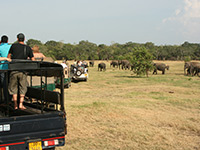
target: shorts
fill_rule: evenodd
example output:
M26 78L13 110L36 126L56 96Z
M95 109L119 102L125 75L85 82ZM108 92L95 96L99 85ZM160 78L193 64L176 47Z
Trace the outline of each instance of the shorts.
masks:
M24 72L14 71L10 73L10 80L8 88L10 95L17 94L18 94L18 85L19 87L19 91L20 95L25 95L27 91L27 77L25 73Z

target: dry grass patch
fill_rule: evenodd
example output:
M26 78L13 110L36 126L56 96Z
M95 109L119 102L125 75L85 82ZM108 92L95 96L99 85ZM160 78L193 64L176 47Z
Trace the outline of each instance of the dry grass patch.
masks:
M188 77L183 75L183 62L177 62L169 61L170 70L166 71L166 75L161 75L161 72L157 75L152 75L148 78L142 77L137 77L129 71L125 71L109 68L109 62L106 62L107 66L106 72L97 72L97 61L94 68L89 68L89 77L88 82L73 83L71 88L65 90L65 104L67 113L68 133L66 137L66 146L57 149L69 149L86 150L90 149L101 150L134 150L132 149L141 150L196 150L200 149L200 95L200 78L196 77Z

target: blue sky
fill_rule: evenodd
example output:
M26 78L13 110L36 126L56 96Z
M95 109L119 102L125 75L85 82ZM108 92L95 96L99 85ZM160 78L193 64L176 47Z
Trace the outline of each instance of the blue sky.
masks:
M44 43L50 40L60 41L73 44L82 40L86 40L98 44L105 44L109 45L113 43L118 43L123 44L130 41L140 43L152 42L157 45L179 45L187 41L193 43L199 43L200 35L200 0L121 0L43 0L8 0L0 2L1 6L0 35L6 34L10 38L9 42L14 42L16 39L16 35L21 32L25 34L26 40L31 39L36 39L41 41Z

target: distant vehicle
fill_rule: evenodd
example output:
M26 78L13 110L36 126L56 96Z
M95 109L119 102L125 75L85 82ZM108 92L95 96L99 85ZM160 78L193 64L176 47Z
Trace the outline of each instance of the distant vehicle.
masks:
M52 90L52 91L56 89L56 88L60 88L60 79L58 78L53 78L49 79L49 80L47 84L47 88L48 90ZM64 77L64 88L69 88L71 85L71 77L69 75L69 68L65 68L63 69ZM38 57L42 54L41 53L37 54L36 52L37 56L36 54L36 59L37 61L41 61L41 62L43 61L52 62L53 64L54 60L50 57L45 57L43 54L44 58L41 56L42 57ZM35 82L34 86L37 87L39 86L37 79L38 80L35 76L35 79L32 81ZM35 57L35 54L34 55Z
M59 146L64 146L65 142L65 136L67 133L66 114L64 106L64 84L63 67L59 64L47 62L33 61L24 60L20 61L13 61L9 63L9 70L0 70L0 72L6 74L6 81L8 86L8 73L11 71L22 71L26 73L29 77L29 84L27 92L25 96L24 102L25 110L19 109L15 110L13 106L13 102L2 95L0 97L0 150L53 150ZM59 91L52 91L47 89L49 78L53 78L51 77L56 77L60 78L61 84ZM32 84L33 77L38 77L40 83L40 87L35 88ZM3 91L2 87L0 90Z
M88 77L88 70L87 66L83 65L80 66L76 65L78 66L72 65L71 64L70 71L70 76L72 79L72 81L87 81Z
M64 68L63 74L64 72L64 86L65 88L69 88L71 85L71 79L69 71L69 67L65 68ZM55 86L56 88L60 88L60 80L61 79L57 78L55 80Z

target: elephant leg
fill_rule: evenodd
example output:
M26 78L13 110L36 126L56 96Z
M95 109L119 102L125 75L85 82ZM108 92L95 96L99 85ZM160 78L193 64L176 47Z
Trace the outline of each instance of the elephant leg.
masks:
M163 69L162 74L165 74L165 70L164 71Z
M194 75L194 68L192 66L190 69L190 73L193 77Z
M195 71L194 74L194 76L197 75L197 71Z
M187 69L187 74L185 75L190 75L190 69Z
M197 76L200 77L200 68L197 72Z
M156 69L154 69L153 74L157 73L156 72Z

